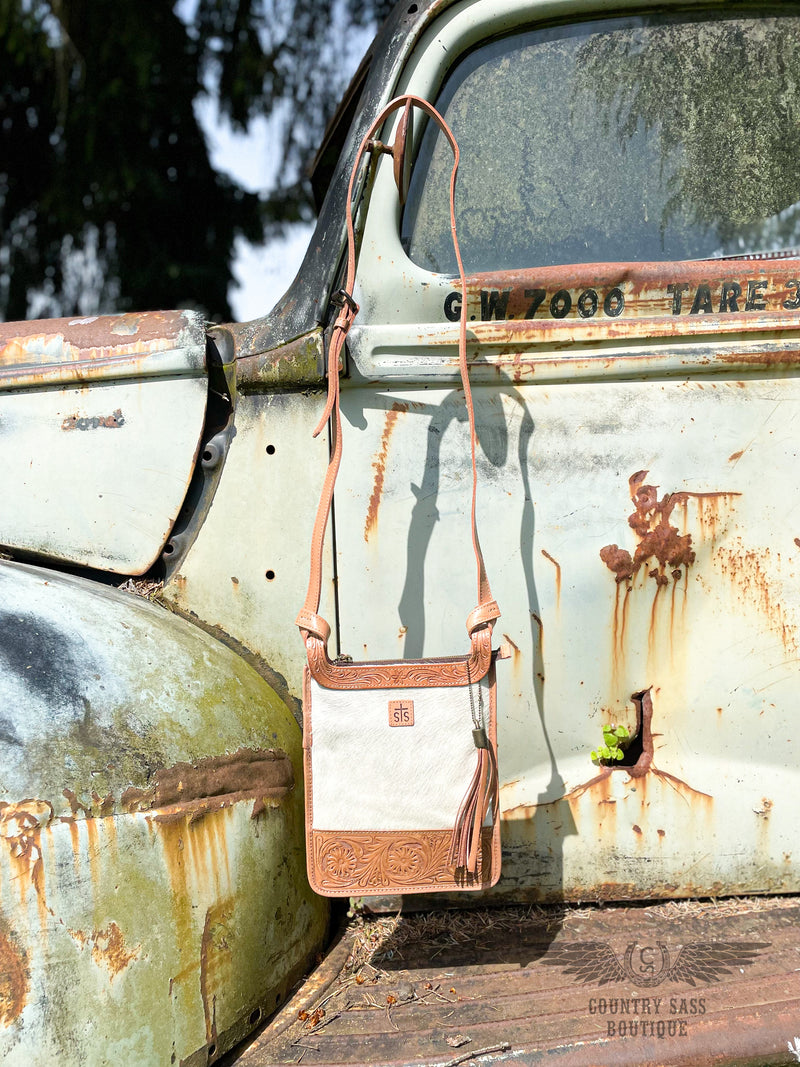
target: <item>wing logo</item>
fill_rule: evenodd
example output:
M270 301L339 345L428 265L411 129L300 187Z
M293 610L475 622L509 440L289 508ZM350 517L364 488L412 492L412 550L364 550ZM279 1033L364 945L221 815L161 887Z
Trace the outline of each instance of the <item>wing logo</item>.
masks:
M667 981L692 985L718 982L738 969L752 964L771 943L709 941L683 944L673 960L666 942L661 941L640 946L638 942L629 943L621 959L607 942L588 941L552 945L542 963L558 967L583 985L629 982L640 988L654 988Z

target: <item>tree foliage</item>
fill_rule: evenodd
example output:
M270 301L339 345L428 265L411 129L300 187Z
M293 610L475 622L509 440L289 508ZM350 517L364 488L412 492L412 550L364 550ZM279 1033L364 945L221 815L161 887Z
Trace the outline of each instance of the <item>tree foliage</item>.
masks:
M0 318L98 313L114 309L194 306L211 318L228 318L234 242L241 236L256 244L286 221L310 216L310 194L302 175L356 60L344 46L350 26L375 26L392 5L388 0L199 0L188 18L189 0L177 5L164 0L0 0ZM249 193L211 162L205 136L196 116L195 102L216 93L220 111L238 130L246 130L256 115L275 115L280 138L281 182L269 197Z

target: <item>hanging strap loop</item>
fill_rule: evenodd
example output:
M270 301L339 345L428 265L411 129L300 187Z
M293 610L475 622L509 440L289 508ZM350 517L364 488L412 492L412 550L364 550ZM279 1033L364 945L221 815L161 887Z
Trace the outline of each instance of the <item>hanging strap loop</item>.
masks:
M327 367L328 396L322 416L313 433L315 438L329 422L332 430L333 445L322 489L312 534L310 576L305 602L296 620L305 641L322 641L327 659L327 641L331 628L318 613L321 595L324 539L333 499L333 493L342 455L342 434L339 401L340 358L347 334L359 310L353 296L356 266L356 248L353 212L353 194L362 159L372 150L374 134L392 113L404 107L406 117L413 105L427 113L443 132L452 149L454 158L449 191L451 233L458 267L461 291L461 305L459 339L459 365L469 424L472 477L471 525L477 572L478 604L468 617L467 624L475 653L477 636L482 629L490 629L500 613L491 593L477 531L477 479L475 418L466 351L467 297L466 278L457 237L455 215L455 190L459 159L459 149L452 131L438 111L423 98L407 94L391 101L379 114L364 137L356 154L348 186L346 219L348 252L345 283L331 299L340 309L334 324L328 352Z

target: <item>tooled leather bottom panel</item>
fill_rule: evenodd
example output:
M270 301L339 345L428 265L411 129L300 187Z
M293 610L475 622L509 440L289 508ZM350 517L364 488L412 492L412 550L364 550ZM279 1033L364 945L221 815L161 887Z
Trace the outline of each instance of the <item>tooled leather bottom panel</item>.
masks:
M477 873L473 876L446 864L452 837L452 831L374 831L346 832L311 830L308 843L308 872L311 885L320 894L330 896L364 896L389 892L400 894L489 888L498 881L500 870L499 826L483 828Z

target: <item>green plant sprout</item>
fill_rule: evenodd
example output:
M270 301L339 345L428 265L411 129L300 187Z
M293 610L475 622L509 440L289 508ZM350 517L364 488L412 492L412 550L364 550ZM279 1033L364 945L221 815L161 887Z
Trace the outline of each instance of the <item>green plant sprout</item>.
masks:
M603 744L591 752L591 759L596 764L604 764L610 762L619 761L623 759L625 749L630 740L630 733L624 725L604 724L602 728L603 734Z

